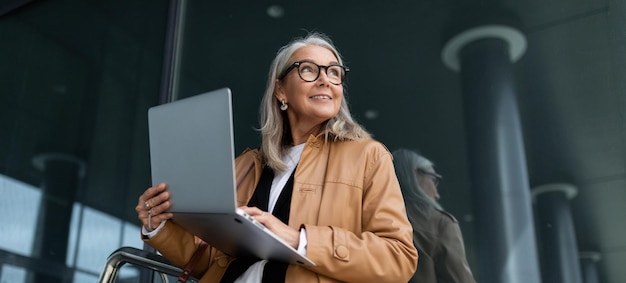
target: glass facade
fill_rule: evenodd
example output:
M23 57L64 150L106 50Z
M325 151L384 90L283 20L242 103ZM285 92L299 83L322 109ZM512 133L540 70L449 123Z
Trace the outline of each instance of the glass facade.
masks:
M168 1L6 1L0 5L0 84L2 88L0 96L0 211L0 282L96 282L109 255L118 248L124 246L143 248L134 206L137 196L128 188L149 186L149 160L147 156L146 114L148 107L158 104L169 6ZM117 278L138 278L138 270L126 267Z

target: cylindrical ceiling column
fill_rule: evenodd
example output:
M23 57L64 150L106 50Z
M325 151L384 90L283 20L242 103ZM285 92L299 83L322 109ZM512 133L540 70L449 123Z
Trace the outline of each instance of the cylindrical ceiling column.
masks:
M580 262L583 280L583 283L600 283L600 279L599 274L597 263L601 260L601 254L597 252L587 251L579 251Z
M522 56L526 48L526 38L516 26L489 22L489 17L482 17L475 21L481 23L459 25L446 42L442 52L442 60L447 67L460 73L465 117L470 177L476 229L477 278L477 282L503 282L512 283L540 282L540 276L533 219L532 206L526 163L521 125L516 95L513 63Z
M572 185L563 183L554 183L535 187L532 191L537 211L537 225L541 241L543 265L543 276L544 282L565 283L582 283L582 276L579 261L578 248L570 206L570 199L574 198L577 194L577 188Z
M41 186L43 193L37 232L38 247L37 251L41 259L50 261L65 265L66 264L71 216L76 195L79 185L80 178L84 177L85 171L85 163L77 157L68 154L60 153L47 153L38 155L33 158L33 165L43 172L43 181ZM57 278L46 274L35 274L35 282L62 282L62 278Z

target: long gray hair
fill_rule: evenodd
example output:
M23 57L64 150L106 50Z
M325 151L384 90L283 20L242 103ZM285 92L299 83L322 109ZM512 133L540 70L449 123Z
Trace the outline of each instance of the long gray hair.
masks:
M435 165L429 160L414 151L406 149L397 149L392 153L395 170L402 191L409 220L413 223L424 217L429 218L435 209L442 209L439 203L425 193L419 184L416 171L419 169L425 170Z
M276 171L281 171L285 169L285 165L281 159L291 140L289 125L287 116L284 112L279 110L280 105L274 94L278 77L283 71L289 67L292 62L290 62L292 55L299 49L306 46L318 46L323 47L331 51L337 59L339 64L343 65L342 58L330 39L322 33L310 33L304 37L292 40L290 43L280 48L270 67L266 90L261 102L260 115L260 130L262 134L261 151L265 160L266 164ZM326 134L326 142L330 138L337 140L357 140L370 138L370 134L352 118L345 95L346 91L345 84L343 86L344 94L338 114L334 117L325 122L322 126L322 132Z

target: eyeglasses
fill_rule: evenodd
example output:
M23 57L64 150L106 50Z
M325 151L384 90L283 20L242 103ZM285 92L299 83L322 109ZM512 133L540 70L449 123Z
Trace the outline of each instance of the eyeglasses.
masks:
M442 175L441 175L421 169L418 168L416 171L420 174L430 176L436 188L438 186L442 179L443 178Z
M278 78L278 79L282 80L291 70L297 67L298 73L301 79L307 82L311 82L316 81L319 77L321 68L324 68L326 75L328 78L329 82L335 85L339 85L342 84L347 72L349 72L349 68L338 64L332 64L327 66L319 65L315 63L308 61L296 61L285 70Z

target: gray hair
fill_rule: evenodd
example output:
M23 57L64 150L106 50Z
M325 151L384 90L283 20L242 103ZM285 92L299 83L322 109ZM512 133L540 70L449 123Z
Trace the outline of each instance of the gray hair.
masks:
M304 37L295 39L288 44L280 48L270 67L266 89L260 105L260 129L262 137L261 151L267 165L276 171L281 171L285 169L285 165L281 159L291 141L288 119L286 113L279 110L280 105L274 94L278 77L286 69L290 66L292 55L301 48L307 46L318 46L323 47L331 51L337 59L339 64L343 65L342 58L330 39L322 33L310 33ZM352 118L345 95L346 91L344 83L343 88L344 94L338 114L324 123L321 130L326 136L326 142L330 138L337 140L357 140L370 138L370 134Z
M429 168L434 166L433 162L422 156L416 152L406 149L398 149L393 152L393 161L395 170L401 189L403 195L408 216L410 221L414 223L424 218L429 218L435 209L442 209L439 203L434 199L425 193L419 184L416 173L417 169L427 170Z

